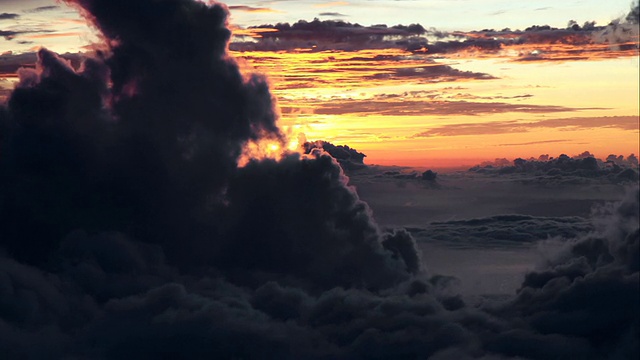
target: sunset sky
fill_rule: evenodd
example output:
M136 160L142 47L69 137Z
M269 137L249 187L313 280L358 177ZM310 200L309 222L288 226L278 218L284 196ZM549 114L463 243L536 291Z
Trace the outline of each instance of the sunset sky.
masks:
M576 155L588 150L602 159L610 154L638 154L639 81L638 26L625 20L633 5L627 0L605 1L541 1L531 2L459 0L446 1L228 1L233 38L229 49L246 67L267 75L281 111L280 123L293 141L299 138L345 144L365 153L369 164L433 167L465 165L500 158ZM16 64L27 65L35 58L24 55L42 46L59 53L88 51L98 38L74 9L53 0L0 0L0 69L2 75L0 99L5 99L15 77ZM292 25L300 20L308 22L287 29L265 26L286 22ZM576 22L576 29L567 29L570 19ZM540 28L524 31L535 24ZM419 23L423 28L407 27Z

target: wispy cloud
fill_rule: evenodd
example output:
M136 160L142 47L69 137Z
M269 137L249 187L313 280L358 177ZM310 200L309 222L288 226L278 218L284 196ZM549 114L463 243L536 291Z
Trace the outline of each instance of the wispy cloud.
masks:
M613 116L609 117L579 117L552 119L530 122L524 122L515 120L478 123L451 124L434 127L428 130L415 134L414 137L449 136L478 135L521 133L541 128L552 128L570 130L574 130L600 128L614 128L622 130L634 131L638 131L639 125L639 120L638 116ZM543 112L551 112L549 108Z
M58 9L61 7L54 5L50 5L52 6L43 6L30 9L23 11L26 13L33 13L49 11Z
M526 105L495 102L449 101L423 99L409 99L397 96L379 96L372 99L347 99L335 98L324 100L308 100L304 101L305 106L312 108L315 114L326 115L357 115L361 116L370 115L397 116L442 116L465 115L469 116L502 113L551 113L576 111L576 108L547 105ZM414 135L414 137L447 136L489 134L498 134L527 131L529 125L513 121L442 125ZM296 109L294 104L282 105L283 114Z
M344 17L348 16L348 15L337 12L323 12L318 14L320 15L318 16L325 16L340 17Z
M344 1L335 1L331 2L318 4L314 4L313 7L318 8L326 8L340 6L344 6L349 5L349 3Z
M499 144L495 146L520 146L535 145L539 144L556 143L568 142L572 140L562 139L558 139L556 140L549 140L535 141L519 143L515 143Z
M242 11L246 12L265 13L282 13L282 11L270 8L262 7L255 7L243 5L230 5L232 6L228 6L228 9L232 11Z

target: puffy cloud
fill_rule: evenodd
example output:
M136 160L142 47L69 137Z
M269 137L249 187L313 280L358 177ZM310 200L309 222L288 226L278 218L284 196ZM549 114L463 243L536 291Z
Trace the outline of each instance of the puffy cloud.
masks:
M379 289L389 287L406 278L409 272L417 272L416 251L406 234L401 232L388 235L383 239L367 205L360 201L354 189L346 186L347 180L337 162L330 156L322 155L316 150L310 159L298 159L296 155L277 162L271 160L253 161L241 168L227 189L227 195L229 219L225 220L224 240L216 264L243 272L261 271L261 276L270 278L269 273L284 275L296 284L305 288L360 287Z
M562 154L556 158L542 155L537 159L533 158L527 159L518 158L511 162L506 159L497 159L493 162L486 162L480 165L472 167L469 171L488 174L499 175L518 174L535 176L522 181L535 183L544 182L584 182L590 179L602 179L616 183L638 183L638 170L637 159L633 153L625 159L624 156L609 155L605 161L595 158L590 152L586 151L573 157Z
M326 141L319 140L314 142L304 142L301 146L305 154L309 154L315 149L322 149L328 153L340 163L341 167L347 170L360 168L360 167L364 166L364 159L366 155L346 145L335 145Z
M594 223L597 230L570 242L549 262L547 267L528 274L517 296L510 306L509 311L526 320L532 328L542 334L557 334L567 338L579 338L587 341L593 358L631 358L640 351L637 339L640 315L636 305L640 297L638 272L640 261L638 220L639 216L639 193L636 187L627 194L626 198L616 205L601 209L601 213Z

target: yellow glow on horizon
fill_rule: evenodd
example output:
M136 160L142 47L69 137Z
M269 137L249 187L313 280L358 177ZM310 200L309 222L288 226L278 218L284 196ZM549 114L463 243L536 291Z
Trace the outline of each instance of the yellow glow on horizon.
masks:
M414 165L447 159L484 159L524 157L536 157L545 152L555 157L561 153L578 154L586 150L603 157L610 153L629 154L638 152L638 132L616 128L598 127L589 128L563 127L540 127L534 124L544 120L601 117L604 122L612 116L638 116L638 81L638 56L628 52L614 52L590 60L561 62L551 61L513 62L504 49L500 56L486 57L427 58L396 49L347 51L242 52L233 54L245 58L257 71L267 73L281 110L281 124L293 131L292 138L301 132L310 140L321 140L348 145L367 154L367 163L404 164ZM514 132L489 134L413 137L422 131L457 124L490 124L510 121L521 125ZM447 65L462 72L486 73L498 78L493 79L457 78L453 75L420 76L423 69ZM556 54L573 51L569 45L554 45ZM590 49L597 54L610 45L594 44ZM514 46L510 51L525 52L530 48Z

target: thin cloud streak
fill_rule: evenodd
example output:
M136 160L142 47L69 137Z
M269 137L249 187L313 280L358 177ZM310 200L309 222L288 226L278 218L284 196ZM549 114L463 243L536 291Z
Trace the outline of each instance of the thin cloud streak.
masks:
M12 20L17 18L21 15L18 14L12 13L0 13L0 20Z
M282 11L273 9L271 8L259 7L255 7L243 5L231 5L227 8L232 11L242 11L254 13L282 13Z
M629 131L638 131L638 116L612 116L610 117L580 117L566 118L542 120L533 122L511 121L501 121L482 123L451 124L432 128L426 131L415 134L414 137L449 136L474 135L502 134L527 132L535 129L544 128L554 128L570 130L574 130L600 128L611 128Z
M497 146L521 146L534 145L552 143L559 143L568 142L572 140L565 140L559 139L557 140L545 140L528 142L520 143L500 144L496 145Z

